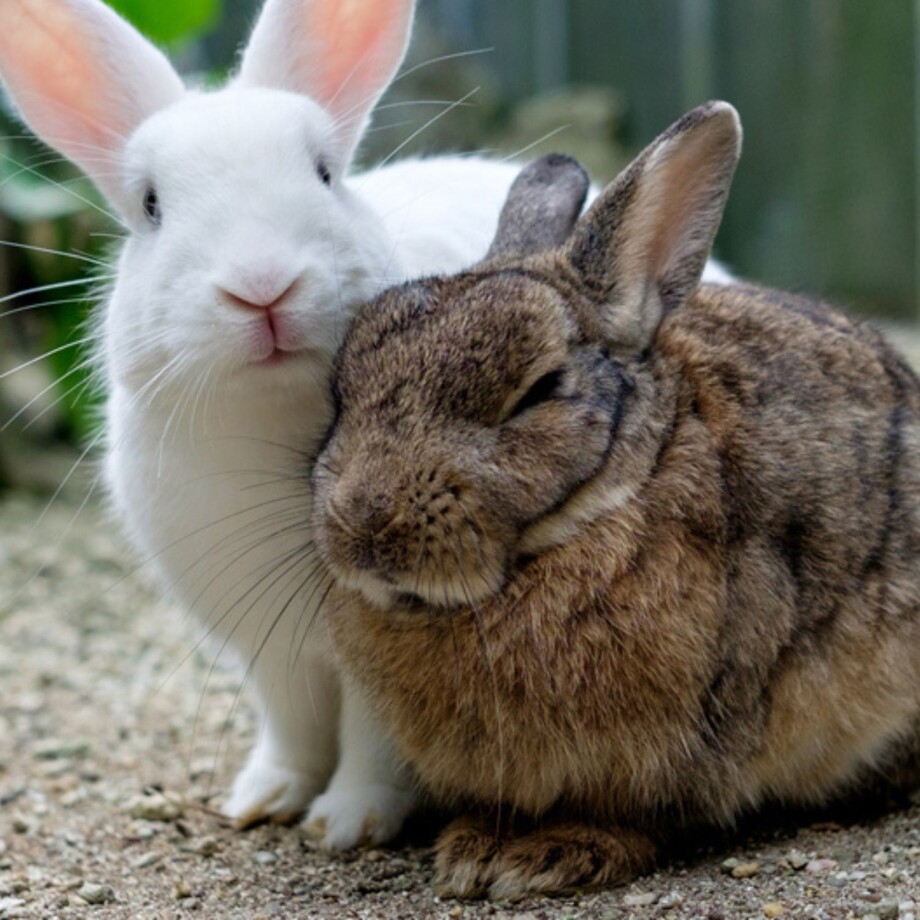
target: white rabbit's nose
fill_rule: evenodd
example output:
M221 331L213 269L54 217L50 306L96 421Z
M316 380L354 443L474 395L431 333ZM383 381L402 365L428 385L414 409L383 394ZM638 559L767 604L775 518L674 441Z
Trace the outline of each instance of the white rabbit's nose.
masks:
M217 284L218 291L223 300L236 307L251 310L270 310L278 306L288 298L297 281L297 277L286 273L272 272L260 272L240 275L231 279L221 279Z

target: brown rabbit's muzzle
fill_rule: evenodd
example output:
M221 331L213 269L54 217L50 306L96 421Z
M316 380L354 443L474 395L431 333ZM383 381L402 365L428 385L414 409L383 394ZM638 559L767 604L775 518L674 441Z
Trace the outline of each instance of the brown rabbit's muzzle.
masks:
M419 459L403 455L392 445L378 449L375 459L354 459L337 475L326 467L317 470L314 526L320 553L341 582L364 593L374 604L387 607L420 599L433 606L448 607L478 603L502 589L515 533L497 520L495 505L486 508L481 484L473 491L447 457ZM402 469L403 474L394 478L393 471Z
M567 311L552 278L533 286L529 278L486 270L450 282L429 280L386 294L353 324L340 356L334 394L338 421L315 469L314 534L319 551L341 585L359 590L378 607L390 608L403 594L437 608L477 605L501 590L524 547L521 536L548 514L561 513L569 499L604 469L615 445L621 421L635 385L631 373L599 344L581 338L575 318ZM451 286L459 286L463 296L452 298Z

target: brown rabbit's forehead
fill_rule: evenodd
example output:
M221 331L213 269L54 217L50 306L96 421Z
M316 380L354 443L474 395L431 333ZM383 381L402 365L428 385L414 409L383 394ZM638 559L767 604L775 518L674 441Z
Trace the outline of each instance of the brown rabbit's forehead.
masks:
M398 405L404 410L424 403L459 416L489 416L507 399L508 391L526 383L532 376L556 368L566 357L571 341L578 336L577 325L552 280L508 268L445 279L428 280L391 291L365 309L355 321L342 354L338 382L340 396L347 403L372 412Z

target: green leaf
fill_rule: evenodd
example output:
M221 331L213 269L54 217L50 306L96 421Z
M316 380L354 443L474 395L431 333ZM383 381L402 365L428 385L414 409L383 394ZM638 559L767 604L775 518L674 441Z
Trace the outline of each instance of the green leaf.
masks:
M192 37L205 31L214 24L220 11L220 0L152 0L107 0L110 6L126 18L154 43L167 44Z

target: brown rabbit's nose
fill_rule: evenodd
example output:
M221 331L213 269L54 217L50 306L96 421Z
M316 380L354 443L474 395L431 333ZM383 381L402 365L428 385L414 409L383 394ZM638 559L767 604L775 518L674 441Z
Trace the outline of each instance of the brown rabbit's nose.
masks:
M370 570L379 568L382 563L381 552L385 534L393 522L394 518L388 502L381 496L351 495L347 497L335 496L328 502L329 517L341 534L350 564L359 569Z

